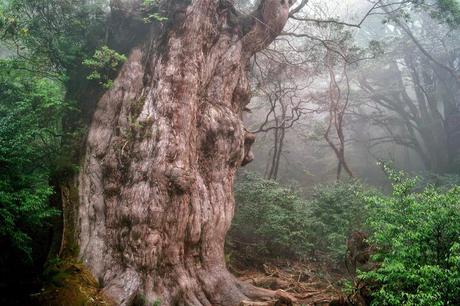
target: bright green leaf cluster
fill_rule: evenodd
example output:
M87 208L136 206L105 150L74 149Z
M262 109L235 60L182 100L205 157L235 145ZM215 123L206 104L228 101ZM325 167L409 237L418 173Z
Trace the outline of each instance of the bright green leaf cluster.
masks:
M122 55L106 46L102 46L101 48L97 49L92 57L83 61L83 64L91 70L91 72L86 79L91 80L97 80L100 85L107 89L112 86L112 79L118 70L121 64L126 61L126 56Z
M144 0L143 3L144 12L146 16L145 18L144 16L144 21L147 23L155 21L159 22L163 22L169 19L158 12L158 8L159 0Z
M376 251L373 257L377 264L377 269L370 272L362 273L361 277L376 284L374 305L460 305L460 221L460 188L456 187L448 191L443 191L433 187L426 187L420 192L413 191L416 186L417 180L402 173L386 168L393 185L393 193L388 196L373 195L367 198L369 215L368 224L372 232L371 243L375 246Z

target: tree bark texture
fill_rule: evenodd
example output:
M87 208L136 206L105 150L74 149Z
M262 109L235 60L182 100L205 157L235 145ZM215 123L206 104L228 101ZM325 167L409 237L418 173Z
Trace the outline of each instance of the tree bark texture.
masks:
M232 12L222 0L194 0L189 1L169 1L180 3L166 32L160 38L150 37L133 49L113 85L99 101L89 131L85 155L79 177L79 233L80 257L100 281L106 293L120 305L147 304L160 300L162 305L237 305L241 300L271 293L241 284L226 269L224 258L224 240L234 212L233 181L237 168L251 160L250 148L255 136L246 131L241 120L241 113L250 98L247 71L249 59L256 52L266 47L280 32L287 21L290 4L287 0L264 0L250 18L249 27L245 16L245 28L230 21Z

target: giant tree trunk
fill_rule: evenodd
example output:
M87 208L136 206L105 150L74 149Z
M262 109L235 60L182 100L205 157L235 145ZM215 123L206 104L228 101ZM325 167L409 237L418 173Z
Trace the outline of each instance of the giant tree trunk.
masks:
M249 100L247 69L249 58L256 52L267 46L282 29L287 19L290 3L286 0L264 0L252 18L236 19L245 23L244 27L236 23L231 9L216 0L194 0L190 1L168 1L180 4L166 33L158 39L150 37L143 43L133 49L113 86L99 101L88 135L86 154L80 174L79 242L81 258L101 282L105 292L121 305L131 305L135 299L152 303L158 299L165 305L236 305L241 300L262 292L241 284L227 271L224 261L224 239L231 222L234 208L233 181L236 169L251 159L250 147L255 137L246 131L241 120L241 112Z

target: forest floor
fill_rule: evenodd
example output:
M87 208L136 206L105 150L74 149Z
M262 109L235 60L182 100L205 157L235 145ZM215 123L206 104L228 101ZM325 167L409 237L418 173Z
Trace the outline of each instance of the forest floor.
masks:
M283 261L285 262L274 262L263 264L260 268L248 267L243 267L237 268L231 264L231 271L241 280L252 284L258 287L274 290L283 290L298 300L294 305L313 305L317 306L322 305L328 305L333 301L337 301L344 297L339 285L344 278L343 272L335 271L326 265L317 263L306 263Z

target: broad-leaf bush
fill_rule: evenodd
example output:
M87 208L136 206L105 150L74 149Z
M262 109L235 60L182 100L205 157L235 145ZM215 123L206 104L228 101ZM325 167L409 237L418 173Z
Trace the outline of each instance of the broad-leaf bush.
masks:
M12 61L0 61L0 213L0 243L3 249L0 260L5 260L10 250L19 250L28 258L31 254L31 241L30 234L35 233L57 212L49 206L49 198L53 191L49 183L52 170L52 166L60 151L60 137L61 129L60 120L67 107L63 101L63 92L61 87L54 82L17 69L11 69Z
M376 250L373 258L378 266L374 271L362 273L361 277L375 284L377 289L374 293L374 305L460 305L460 187L455 187L445 192L429 185L420 192L412 191L417 183L416 179L386 168L393 185L393 193L388 196L374 195L367 198L370 213L368 223L372 233L370 241Z
M230 241L240 244L239 248L247 248L248 254L253 254L255 258L261 256L268 257L281 257L304 256L311 251L312 245L309 238L310 214L308 204L295 190L285 187L274 181L264 179L253 173L245 173L239 180L235 186L236 212L230 233Z
M90 75L86 78L89 80L96 80L100 86L109 89L113 84L112 80L116 74L121 64L126 61L127 58L123 55L111 49L106 46L102 46L102 47L96 50L92 58L87 59L83 61L83 64L91 70Z
M237 206L229 241L235 243L239 243L238 247L258 256L262 255L269 258L288 257L299 259L310 257L339 263L343 263L346 251L346 243L349 236L354 231L363 229L363 223L366 216L363 197L366 192L364 186L355 181L345 182L319 186L315 188L311 198L307 199L294 189L283 186L277 182L264 179L253 173L245 173L237 182L235 192Z
M95 49L104 42L106 34L106 8L107 2L103 0L86 1L82 0L11 0L9 1L0 1L0 29L1 41L13 50L15 55L26 60L33 65L33 71L40 72L55 73L66 79L71 72L81 72L80 68L82 60L91 57Z
M315 188L311 197L310 203L311 209L311 231L309 234L312 238L312 244L314 244L315 253L319 256L323 255L337 262L343 262L346 251L346 243L353 231L363 231L367 212L365 208L364 195L372 193L357 181L351 181L339 182L331 184L320 185Z

